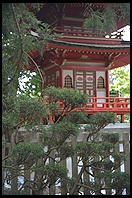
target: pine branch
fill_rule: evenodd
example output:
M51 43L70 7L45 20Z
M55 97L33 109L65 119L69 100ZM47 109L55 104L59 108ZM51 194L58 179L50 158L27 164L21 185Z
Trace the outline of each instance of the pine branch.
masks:
M23 51L29 58L34 64L36 67L41 78L42 85L41 92L42 94L42 92L44 88L44 81L41 71L39 67L35 61L33 59L27 52ZM41 96L42 96L43 95L41 95Z
M17 29L19 37L20 42L21 52L22 53L23 53L23 40L20 27L18 21L17 20L15 8L13 3L10 5L12 6L12 10L14 19ZM19 63L22 57L20 56L19 61ZM21 55L22 55L22 54L21 54Z
M77 183L77 185L82 187L87 188L91 190L96 191L94 188L90 187L87 185L79 183Z
M20 42L20 46L21 50L19 58L17 62L15 63L17 66L16 70L13 76L10 80L6 85L6 86L10 84L13 80L15 76L16 75L19 68L20 68L20 64L22 59L23 53L23 40L20 27L18 21L17 20L15 8L13 3L11 4L11 8L13 15L14 21L17 29Z

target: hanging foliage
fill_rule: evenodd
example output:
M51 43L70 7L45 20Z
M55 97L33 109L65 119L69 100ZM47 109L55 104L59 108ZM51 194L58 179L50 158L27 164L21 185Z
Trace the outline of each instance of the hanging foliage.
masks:
M92 10L92 7L90 10L90 16L85 20L84 24L84 28L85 28L94 32L97 31L98 31L109 34L110 33L116 30L116 23L117 19L120 20L125 20L126 24L130 25L130 4L128 3L105 3L104 6L104 10L98 11Z

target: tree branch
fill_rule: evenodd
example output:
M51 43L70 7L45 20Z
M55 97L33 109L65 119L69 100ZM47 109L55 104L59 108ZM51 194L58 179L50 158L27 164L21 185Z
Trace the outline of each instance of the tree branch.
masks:
M16 74L18 69L19 69L20 63L22 59L23 51L23 40L20 27L18 21L17 20L15 8L13 3L12 2L11 7L12 11L14 20L15 22L18 33L19 38L20 42L21 51L18 61L14 64L18 65L15 72L13 76L10 80L6 85L6 86L10 84L14 78Z
M77 184L77 185L82 187L87 188L91 190L96 191L95 189L84 184L78 183Z
M43 91L44 85L44 80L41 72L38 65L36 63L33 59L27 52L23 51L29 58L34 64L36 67L41 78L42 85L41 92Z
M23 52L23 39L22 38L20 26L19 26L15 12L15 8L13 2L11 5L12 7L13 15L15 22L18 32L19 38L20 40L21 52Z

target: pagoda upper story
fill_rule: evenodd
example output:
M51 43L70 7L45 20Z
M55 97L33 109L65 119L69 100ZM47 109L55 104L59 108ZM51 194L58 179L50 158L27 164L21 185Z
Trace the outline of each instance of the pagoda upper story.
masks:
M105 7L105 3L42 3L42 7L38 13L33 10L31 4L28 4L29 9L33 11L36 15L38 19L44 22L49 24L53 34L58 34L58 38L54 41L50 41L46 48L44 53L45 59L45 63L41 64L43 68L49 64L50 58L52 63L56 60L55 56L59 56L60 63L64 61L64 59L80 59L82 62L88 56L90 61L93 59L98 61L107 61L107 69L111 69L129 64L130 62L130 49L129 51L130 46L129 42L122 40L121 35L122 37L122 33L117 30L126 25L125 21L116 19L117 23L115 31L117 31L114 34L112 33L106 37L106 33L103 33L98 30L95 32L83 28L85 27L83 26L85 19L89 17L91 9L95 11L103 12ZM33 56L38 57L39 53L37 51L33 53Z

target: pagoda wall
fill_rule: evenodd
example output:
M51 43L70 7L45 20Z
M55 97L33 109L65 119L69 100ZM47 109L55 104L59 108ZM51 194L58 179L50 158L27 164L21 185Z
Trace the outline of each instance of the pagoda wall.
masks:
M67 70L63 69L63 78L62 83L64 88L65 84L65 81L67 76L71 78L72 82L72 86L71 88L79 90L84 93L86 93L90 96L101 97L106 97L106 91L107 87L106 86L106 76L105 71L84 71L80 69L81 70L73 70L71 69ZM97 87L99 86L98 83L99 78L101 78L104 84L102 87Z
M96 71L96 97L106 97L106 83L105 72L103 71ZM100 77L104 79L104 88L99 88L98 85L98 81ZM105 99L98 99L97 102L105 102ZM98 108L100 105L100 108L102 104L98 104Z
M73 70L63 70L63 83L62 81L64 87L65 79L68 75L69 76L71 77L72 83L72 88L73 86L73 80L74 82L73 75Z

